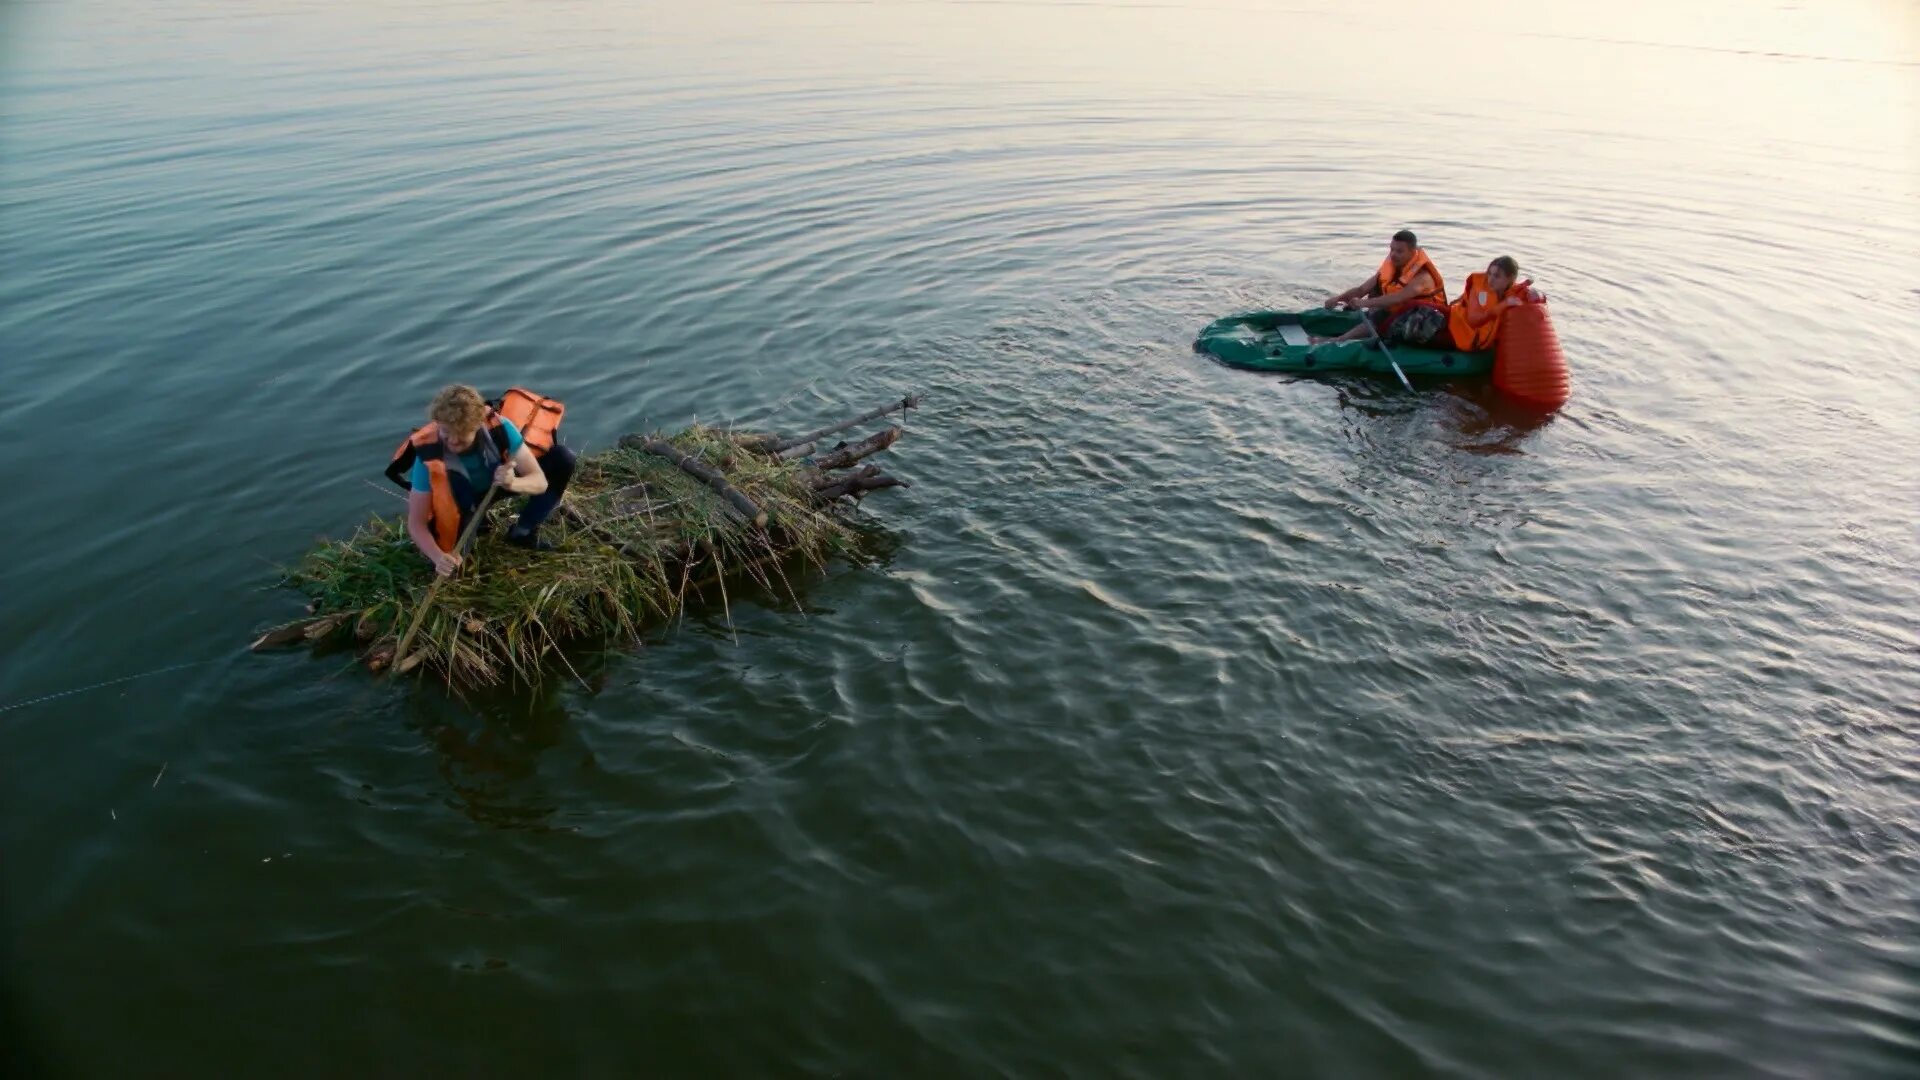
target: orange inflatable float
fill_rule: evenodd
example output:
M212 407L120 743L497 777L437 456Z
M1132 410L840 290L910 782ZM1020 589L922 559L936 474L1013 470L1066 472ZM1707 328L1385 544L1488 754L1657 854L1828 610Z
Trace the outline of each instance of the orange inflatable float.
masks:
M1549 412L1562 407L1570 396L1570 379L1566 361L1543 299L1507 310L1502 316L1491 379L1496 388L1522 405Z

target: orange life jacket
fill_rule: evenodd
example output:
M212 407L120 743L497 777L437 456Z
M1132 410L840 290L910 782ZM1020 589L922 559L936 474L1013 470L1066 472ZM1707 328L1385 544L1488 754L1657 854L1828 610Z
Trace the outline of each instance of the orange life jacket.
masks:
M1463 351L1483 351L1493 348L1498 335L1506 297L1512 294L1516 286L1511 286L1503 293L1492 290L1488 284L1486 273L1469 274L1463 293L1449 307L1448 327L1455 347Z
M558 428L564 416L565 406L558 400L542 396L520 387L512 387L500 398L488 403L497 415L513 423L536 457L544 455L554 444Z
M429 524L442 551L452 552L457 545L461 516L447 475L445 447L437 423L430 422L410 434L396 450L384 474L403 489L412 490L409 478L416 460L425 463L430 481L431 506ZM506 461L509 441L501 420L509 420L519 429L526 446L539 458L552 448L566 407L560 402L516 386L490 403L485 427L500 459Z
M1403 268L1395 268L1390 258L1384 259L1377 272L1377 284L1383 296L1407 291L1407 284L1425 270L1432 284L1429 289L1418 294L1409 293L1402 301L1391 306L1389 310L1398 311L1415 301L1430 301L1444 307L1446 303L1444 283L1440 274L1423 249L1416 249Z

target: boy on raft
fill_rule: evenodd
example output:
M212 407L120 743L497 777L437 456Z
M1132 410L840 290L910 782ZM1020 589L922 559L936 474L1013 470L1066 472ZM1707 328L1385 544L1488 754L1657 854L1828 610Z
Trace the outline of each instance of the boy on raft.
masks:
M546 419L547 400L517 388L507 395L524 418L530 416L542 429L527 435L469 385L450 385L437 394L428 409L429 423L412 433L396 454L388 475L407 469L409 537L443 577L459 569L458 538L491 484L505 494L531 497L504 538L510 543L535 550L550 550L553 544L538 537L537 528L558 505L574 472L575 457L554 436L559 418ZM559 409L555 401L548 413Z
M1508 255L1495 258L1482 273L1470 274L1459 298L1447 305L1442 278L1408 229L1394 234L1388 256L1372 279L1324 301L1327 308L1358 310L1364 320L1372 321L1381 339L1413 346L1473 352L1491 349L1496 342L1502 313L1536 295L1525 282L1517 285L1518 263ZM1362 339L1373 335L1364 322L1336 338L1312 338L1313 344Z

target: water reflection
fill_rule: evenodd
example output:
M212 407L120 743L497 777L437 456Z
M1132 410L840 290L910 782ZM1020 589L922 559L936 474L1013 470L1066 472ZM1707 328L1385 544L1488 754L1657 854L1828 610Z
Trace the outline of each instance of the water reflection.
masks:
M438 758L437 767L453 806L479 825L511 829L549 829L566 798L565 790L550 791L541 779L545 756L574 740L574 713L605 687L611 673L662 661L676 634L734 642L775 632L737 624L746 607L793 614L823 613L829 609L811 604L809 594L835 571L835 563L865 572L886 569L913 538L908 532L887 528L868 516L854 517L855 545L824 566L798 558L760 569L766 581L738 572L720 582L710 578L688 584L688 601L681 617L654 627L643 641L577 645L546 661L543 680L535 686L515 679L493 687L448 689L429 680L417 683L408 700L410 718ZM593 765L592 751L583 749L583 765Z
M1560 415L1518 405L1488 384L1456 384L1448 387L1444 397L1438 400L1444 423L1460 437L1450 445L1466 453L1489 455L1514 455L1526 453L1526 444L1530 439L1557 419Z
M449 804L478 824L509 829L547 829L559 806L540 782L540 755L563 742L569 718L565 706L566 684L552 679L538 688L515 687L450 696L425 683L412 697L413 719L437 755L439 775L445 784Z
M1557 419L1559 415L1519 406L1484 381L1460 381L1441 383L1418 383L1412 395L1382 378L1343 376L1333 380L1335 400L1342 412L1376 422L1396 422L1414 418L1432 423L1444 430L1441 440L1454 449L1473 454L1496 456L1525 454L1527 441ZM1354 437L1372 441L1371 427L1364 425L1348 429Z

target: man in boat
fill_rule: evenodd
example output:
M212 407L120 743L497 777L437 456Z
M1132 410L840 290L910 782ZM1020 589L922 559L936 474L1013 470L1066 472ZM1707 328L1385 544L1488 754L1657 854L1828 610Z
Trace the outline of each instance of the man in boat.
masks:
M1410 230L1401 230L1392 236L1387 256L1374 274L1360 284L1326 299L1325 308L1358 310L1364 322L1336 338L1311 338L1314 344L1371 337L1366 321L1371 321L1382 339L1415 344L1429 340L1447 325L1447 308L1443 278Z
M413 433L396 454L389 476L410 465L407 529L413 542L443 576L453 574L461 564L457 540L491 484L504 494L530 497L505 538L508 543L536 550L549 550L553 545L537 536L540 525L557 506L574 471L575 458L555 437L560 404L517 388L501 399L530 424L527 432L487 403L472 386L450 385L438 393L428 409L429 423Z

